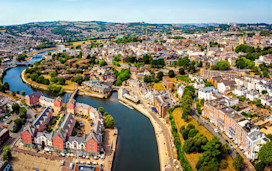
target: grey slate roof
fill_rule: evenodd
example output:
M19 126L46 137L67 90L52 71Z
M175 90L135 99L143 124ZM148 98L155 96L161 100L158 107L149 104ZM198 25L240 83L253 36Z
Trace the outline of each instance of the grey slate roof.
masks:
M39 97L43 95L42 92L35 92L33 93L32 93L28 95L29 97L30 98L35 97Z

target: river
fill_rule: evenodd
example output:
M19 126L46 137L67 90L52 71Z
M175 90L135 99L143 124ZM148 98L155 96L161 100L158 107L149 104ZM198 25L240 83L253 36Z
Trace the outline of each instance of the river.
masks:
M118 142L114 160L112 170L115 171L159 171L160 167L159 160L157 144L154 130L152 125L149 119L136 110L132 110L118 102L118 96L115 91L109 99L102 99L94 98L86 96L77 96L76 101L83 103L85 103L97 108L100 107L104 107L105 112L107 112L113 116L117 127L119 132ZM24 91L28 94L37 91L41 91L31 87L23 82L20 76L21 71L27 67L24 66L18 66L7 71L7 73L2 82L8 82L10 86L10 91ZM47 52L35 56L30 62L39 61ZM62 97L65 103L69 98L70 94L66 93ZM54 97L53 95L49 94L45 91L43 91L43 94L48 97Z

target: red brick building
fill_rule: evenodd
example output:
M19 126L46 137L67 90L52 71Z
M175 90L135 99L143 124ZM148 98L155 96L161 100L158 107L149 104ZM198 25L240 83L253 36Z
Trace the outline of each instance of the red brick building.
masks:
M32 125L30 126L25 127L24 131L22 133L21 138L23 143L26 144L33 144L34 139L32 138L35 136L36 130Z
M66 104L67 112L69 113L73 113L74 115L75 111L75 107L76 101L74 99L70 99L68 103Z
M63 100L59 97L57 97L54 102L54 108L53 106L54 111L58 111L57 112L61 111L63 103Z
M26 103L31 106L39 104L39 98L44 95L40 92L34 92L34 93L27 95L26 96Z

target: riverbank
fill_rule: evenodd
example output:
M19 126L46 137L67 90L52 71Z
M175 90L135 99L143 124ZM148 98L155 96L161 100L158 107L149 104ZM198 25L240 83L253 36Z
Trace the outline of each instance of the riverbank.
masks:
M161 171L170 170L176 170L173 168L174 169L168 167L168 163L170 163L169 159L171 159L171 157L168 150L166 145L166 141L170 139L172 137L165 137L162 132L162 129L158 123L149 112L145 109L143 105L139 104L136 104L122 97L122 93L123 89L121 87L118 92L118 100L121 101L127 105L131 106L138 111L147 117L150 121L154 129L157 142L158 150L160 165L160 169ZM169 128L170 130L170 127Z
M24 69L21 73L21 77L23 81L23 82L37 89L46 90L48 86L43 84L40 84L31 80L26 78L26 74L25 73L26 69ZM80 95L84 95L97 98L108 98L108 96L106 96L99 94L93 93L83 89L80 87L79 86L79 90L78 94ZM71 93L75 90L73 90L73 86L67 85L63 85L62 87L66 93Z

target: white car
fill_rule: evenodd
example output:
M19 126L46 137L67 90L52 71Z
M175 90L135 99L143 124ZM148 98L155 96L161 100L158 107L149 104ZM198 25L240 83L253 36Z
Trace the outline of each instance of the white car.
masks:
M62 161L61 162L61 166L64 166L65 162L64 160Z
M213 130L217 133L220 132L216 129Z

